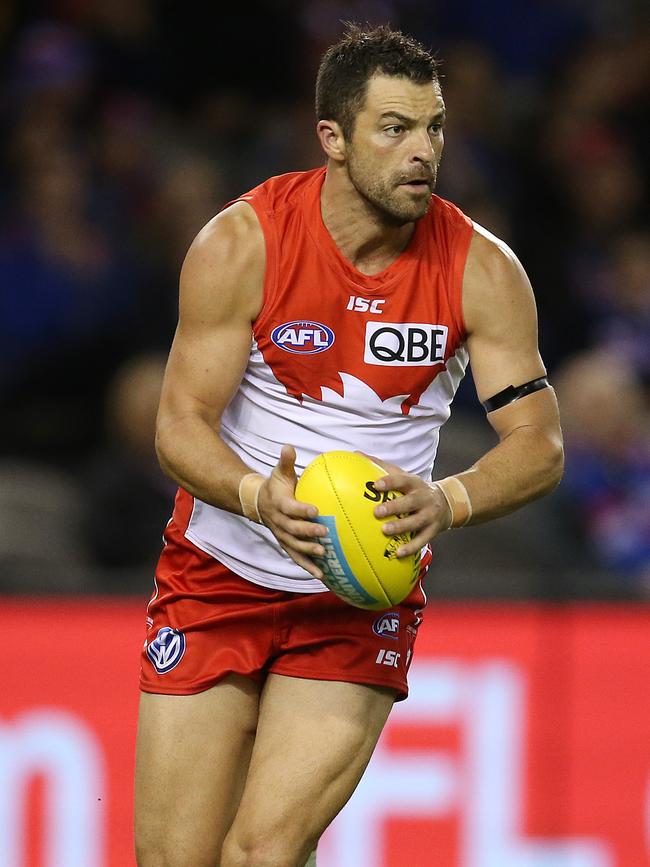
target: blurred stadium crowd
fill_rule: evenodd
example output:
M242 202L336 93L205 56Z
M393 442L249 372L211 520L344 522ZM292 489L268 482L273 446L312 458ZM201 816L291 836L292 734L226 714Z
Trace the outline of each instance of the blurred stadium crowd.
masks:
M175 324L178 274L185 251L197 231L223 204L272 174L314 167L323 161L313 130L312 86L319 55L341 32L341 19L393 24L438 50L449 117L439 192L514 246L530 276L538 298L542 351L560 398L567 446L567 476L554 496L498 523L445 536L438 543L429 589L435 596L646 597L650 594L650 233L648 185L650 166L650 15L646 4L620 0L463 0L283 0L248 3L242 11L221 12L219 4L182 4L167 0L69 0L35 3L5 0L0 11L2 144L0 210L0 592L147 592L174 490L158 469L153 449L154 418L163 367ZM469 465L493 440L470 384L462 387L452 421L443 433L438 476Z

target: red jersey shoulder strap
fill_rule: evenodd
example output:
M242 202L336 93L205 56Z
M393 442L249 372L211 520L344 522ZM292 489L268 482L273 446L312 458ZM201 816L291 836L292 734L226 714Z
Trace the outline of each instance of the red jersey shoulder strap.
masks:
M470 244L474 229L472 220L463 213L457 206L437 196L433 196L433 219L436 245L444 262L448 276L448 298L451 312L460 337L464 339L467 333L462 310L462 290L465 267Z
M226 208L237 202L245 202L253 208L258 218L265 240L266 262L263 295L263 303L255 324L260 321L275 299L277 293L280 258L280 245L286 230L286 213L298 205L302 193L317 175L324 173L325 169L321 168L306 172L296 172L272 177L248 192L226 204Z

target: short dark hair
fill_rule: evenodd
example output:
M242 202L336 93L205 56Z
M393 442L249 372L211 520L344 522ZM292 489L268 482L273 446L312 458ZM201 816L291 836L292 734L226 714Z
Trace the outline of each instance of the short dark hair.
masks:
M438 82L437 61L423 45L414 39L384 25L371 29L364 29L357 24L347 23L343 38L326 51L320 63L316 84L316 112L318 120L334 120L340 125L346 140L351 138L356 114L363 106L369 79L377 73L406 78L416 83Z

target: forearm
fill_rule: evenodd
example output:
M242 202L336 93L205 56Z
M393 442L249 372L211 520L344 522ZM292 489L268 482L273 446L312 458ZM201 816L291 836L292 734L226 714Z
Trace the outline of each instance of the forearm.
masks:
M211 425L197 415L188 415L160 424L156 438L156 449L162 471L193 496L209 504L240 514L242 510L239 498L239 485L242 477L252 471L223 440Z
M466 489L471 506L471 517L467 524L478 524L507 514L553 490L560 480L563 468L563 453L559 433L546 431L532 426L523 426L517 428L506 436L469 469L456 475Z
M157 452L162 469L185 490L202 501L245 517L264 526L271 531L280 545L293 560L315 578L322 579L322 573L312 560L313 556L324 556L325 551L318 541L327 533L326 528L312 520L317 514L316 507L294 500L296 453L292 446L284 445L277 463L267 477L253 472L216 432L216 425L194 413L176 417L171 420L159 419L156 441Z

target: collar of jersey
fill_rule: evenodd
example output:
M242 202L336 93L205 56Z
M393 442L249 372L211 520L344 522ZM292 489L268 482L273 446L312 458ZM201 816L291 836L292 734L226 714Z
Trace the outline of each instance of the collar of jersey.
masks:
M417 221L414 232L407 246L387 268L375 275L366 275L357 269L340 251L323 222L320 204L320 193L327 173L324 167L316 176L305 192L305 207L313 213L313 219L307 219L306 224L314 242L329 264L336 270L343 275L346 281L358 289L370 294L380 292L384 295L417 264L423 226L426 217Z

